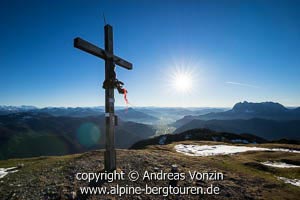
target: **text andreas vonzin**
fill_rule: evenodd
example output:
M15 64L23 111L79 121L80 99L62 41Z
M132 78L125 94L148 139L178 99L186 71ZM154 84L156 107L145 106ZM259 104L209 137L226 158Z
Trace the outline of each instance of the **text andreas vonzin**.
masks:
M145 171L143 175L143 180L179 180L184 180L187 178L191 179L192 180L208 180L212 181L216 180L217 181L225 179L223 173L214 171L215 172L202 172L192 171L188 171L188 173L178 172L173 173L169 172L170 173L163 172L162 170L158 172L151 172Z

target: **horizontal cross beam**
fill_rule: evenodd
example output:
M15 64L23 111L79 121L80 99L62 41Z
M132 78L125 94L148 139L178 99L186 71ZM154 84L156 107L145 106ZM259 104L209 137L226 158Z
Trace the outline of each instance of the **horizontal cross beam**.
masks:
M75 47L93 55L101 58L105 60L107 59L111 59L112 58L115 64L130 70L132 69L132 64L129 62L117 56L113 55L98 47L78 37L74 39L74 47Z

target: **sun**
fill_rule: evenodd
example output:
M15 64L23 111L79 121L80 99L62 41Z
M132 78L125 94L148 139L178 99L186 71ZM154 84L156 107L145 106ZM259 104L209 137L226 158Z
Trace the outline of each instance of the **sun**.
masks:
M188 67L181 67L179 68L174 69L170 75L170 79L169 82L171 86L176 92L181 93L188 93L192 90L195 83L194 74Z
M174 58L176 59L171 59L171 62L166 63L167 67L164 68L164 72L161 76L162 80L164 80L166 88L165 87L165 92L169 94L175 95L178 97L180 97L184 98L188 96L194 95L199 87L199 70L201 70L199 63L194 60L190 59L182 58Z
M190 90L192 86L192 78L189 74L185 73L175 73L172 82L173 82L173 86L177 91L181 92L185 92Z

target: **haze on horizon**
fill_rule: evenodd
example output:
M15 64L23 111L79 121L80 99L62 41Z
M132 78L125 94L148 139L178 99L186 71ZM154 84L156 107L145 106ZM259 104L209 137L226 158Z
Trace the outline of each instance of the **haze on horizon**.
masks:
M243 101L256 102L274 101L287 106L300 106L300 69L299 65L300 53L300 1L251 1L188 0L168 1L85 1L81 0L75 1L21 1L0 1L1 40L0 57L0 105L31 105L40 107L55 106L77 107L100 106L104 105L104 91L101 86L104 79L104 61L73 48L73 39L78 36L104 48L102 12L104 12L108 23L114 27L114 50L115 54L133 63L133 71L128 71L117 67L117 75L128 90L128 99L132 106L181 107L232 107L235 103ZM123 97L115 91L116 105L125 106Z

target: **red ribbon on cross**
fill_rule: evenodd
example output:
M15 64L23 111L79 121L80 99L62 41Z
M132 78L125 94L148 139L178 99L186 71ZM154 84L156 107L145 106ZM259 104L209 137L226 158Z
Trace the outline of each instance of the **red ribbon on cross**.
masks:
M127 91L124 87L123 89L123 94L126 105L128 106L129 103L127 97Z

